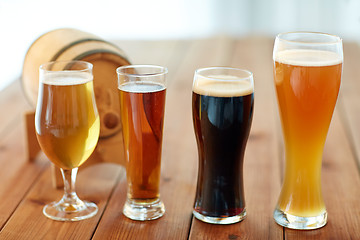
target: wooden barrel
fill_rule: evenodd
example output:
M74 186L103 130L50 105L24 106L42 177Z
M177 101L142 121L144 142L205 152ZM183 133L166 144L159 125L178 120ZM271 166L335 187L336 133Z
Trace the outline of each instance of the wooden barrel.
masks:
M22 75L22 83L25 95L33 106L35 107L37 99L39 76L39 66L46 62L60 60L80 60L87 61L93 64L94 87L101 123L100 137L108 137L118 133L121 130L119 105L117 89L117 81L116 68L123 65L129 65L130 63L126 55L119 47L92 34L75 29L64 28L51 31L40 36L30 47L25 57Z

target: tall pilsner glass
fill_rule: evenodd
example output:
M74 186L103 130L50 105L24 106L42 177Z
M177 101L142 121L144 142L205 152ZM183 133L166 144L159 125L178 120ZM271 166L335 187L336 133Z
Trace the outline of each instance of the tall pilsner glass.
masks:
M46 216L54 220L65 221L76 221L89 218L95 215L98 210L97 206L93 203L80 200L75 191L75 180L79 166L85 162L92 153L97 143L99 136L100 125L98 112L96 106L93 88L92 64L81 61L60 61L47 63L40 66L40 71L39 88L35 119L35 126L38 141L43 151L46 155L57 167L61 168L62 175L64 180L64 188L65 192L63 198L58 202L54 202L49 204L44 207L43 212Z
M324 226L327 221L327 214L321 190L321 169L323 149L338 95L341 79L343 58L342 41L339 37L321 33L298 32L280 34L276 37L273 54L274 66L274 78L284 139L286 164L285 169L285 175L281 192L274 214L275 221L282 226L295 229L315 229Z
M120 106L121 110L121 117L123 129L124 147L127 163L126 169L128 186L127 191L127 199L123 211L124 215L131 219L140 221L156 219L162 217L165 211L164 205L160 198L159 188L160 183L162 140L166 90L166 78L167 70L165 67L150 65L131 65L117 68Z
M198 146L199 164L196 194L193 213L196 218L207 223L220 224L231 224L243 220L246 214L243 184L243 164L245 149L251 126L253 113L254 97L254 93L253 76L251 72L235 68L223 67L211 67L196 70L193 83L192 105L194 129Z

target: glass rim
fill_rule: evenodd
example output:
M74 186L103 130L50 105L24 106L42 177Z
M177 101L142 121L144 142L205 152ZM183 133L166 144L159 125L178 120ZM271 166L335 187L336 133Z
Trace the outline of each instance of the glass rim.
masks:
M133 77L152 77L164 75L168 73L168 71L167 67L162 66L158 65L144 64L138 64L134 65L127 65L121 66L116 69L117 74L120 75L128 76ZM130 68L137 69L144 68L159 69L159 71L158 72L150 73L129 73L122 71L125 69L132 69Z
M59 61L54 61L46 62L40 65L39 70L47 72L82 72L91 71L93 68L93 64L89 62L80 60L57 60ZM79 63L84 64L84 68L82 69L75 69L59 70L55 70L47 69L45 68L58 63L60 64L63 63L67 63L65 66L71 65L73 63Z
M200 68L195 70L195 75L198 75L206 79L214 81L235 82L247 80L253 81L253 74L251 71L244 69L237 68L231 67L207 67L205 68ZM246 74L248 75L243 77L237 76L236 75L237 79L225 79L217 78L206 76L205 76L200 72L207 71L209 70L229 70L241 72Z
M290 32L285 32L277 34L276 39L280 40L281 41L291 43L295 43L307 45L325 45L338 44L342 42L342 38L336 35L332 34L325 33L321 32L301 31L294 31ZM315 35L322 36L330 37L334 40L332 41L327 41L329 42L324 41L318 42L311 42L296 40L291 40L283 38L283 36L287 35L291 35L294 34L303 34L315 36Z

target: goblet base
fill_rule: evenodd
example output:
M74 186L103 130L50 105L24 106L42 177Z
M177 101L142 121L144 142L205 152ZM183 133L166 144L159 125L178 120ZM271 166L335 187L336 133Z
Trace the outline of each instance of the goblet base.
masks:
M193 210L193 215L198 219L204 222L214 224L231 224L239 222L243 220L246 216L246 211L245 209L239 214L234 216L228 217L214 217L206 216L200 213Z
M133 200L127 199L127 200L124 206L123 213L125 216L133 220L144 221L157 219L163 216L165 212L165 208L163 202L159 199L150 202L143 200L145 201Z
M78 221L90 218L94 216L95 216L98 211L98 207L94 203L85 201L77 201L76 204L70 204L65 202L61 200L60 202L53 202L43 207L43 214L47 217L53 220L62 221Z
M326 225L327 221L327 213L326 211L323 213L317 216L307 217L302 217L289 214L283 211L278 208L276 208L273 215L274 218L277 223L278 224L284 227L291 228L289 229L308 230L317 229L322 227Z

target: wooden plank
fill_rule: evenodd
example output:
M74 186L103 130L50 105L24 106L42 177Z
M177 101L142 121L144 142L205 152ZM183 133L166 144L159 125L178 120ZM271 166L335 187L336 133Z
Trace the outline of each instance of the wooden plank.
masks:
M359 66L360 58L360 48L359 44L355 43L344 43L344 56L343 75L338 103L341 118L344 123L347 134L351 140L350 143L353 151L356 157L358 164L359 172L360 170L360 124L359 126L360 118L360 80L359 82L360 70Z
M50 179L50 169L48 168L25 197L10 219L0 233L0 239L90 239L97 226L98 222L101 217L109 197L112 193L114 187L118 181L124 181L125 177L125 172L124 168L118 165L110 164L100 164L86 168L79 172L77 183L77 190L78 194L81 199L88 200L96 203L99 208L99 211L96 216L87 220L76 222L62 222L50 220L43 215L42 209L45 204L60 199L63 193L63 189L56 189L52 187Z
M186 40L179 41L177 40L169 40L155 41L151 40L143 41L116 40L115 40L114 43L118 46L124 50L129 57L131 64L148 64L164 66L168 68L167 80L168 86L173 82L175 76L178 68L178 63L181 62L188 47L190 41Z
M274 222L272 215L280 190L282 171L282 141L272 76L272 39L250 38L235 40L224 37L192 41L147 41L143 42L119 41L120 47L130 54L134 63L145 63L163 65L169 67L167 100L165 118L162 174L161 181L161 195L166 207L166 212L163 218L147 222L132 221L123 216L122 209L126 195L126 182L124 178L124 169L118 166L102 164L80 170L77 185L80 197L97 203L101 210L94 218L80 222L70 223L52 221L42 215L42 208L44 204L60 198L63 191L52 188L50 178L49 162L42 153L34 163L28 163L25 158L24 130L22 114L24 110L31 109L23 95L20 82L16 82L0 93L0 106L7 114L0 118L0 179L2 183L0 190L0 224L1 228L0 239L187 239L291 239L360 239L360 210L359 206L360 192L360 178L356 160L360 158L360 140L360 101L359 97L360 83L356 80L360 73L356 64L360 61L360 50L357 44L344 44L345 58L343 81L337 108L334 115L324 153L322 182L325 201L329 216L329 223L322 229L310 231L284 230ZM245 194L248 217L241 223L224 226L213 225L200 222L192 217L192 210L195 191L197 171L197 152L191 117L191 85L195 68L220 65L244 68L254 72L255 86L255 107L254 118L245 158Z
M12 83L7 87L0 92L0 108L3 114L0 119L0 137L9 132L14 128L20 124L22 124L23 116L25 112L34 108L29 103L25 97L24 93L23 93L20 79L18 79Z
M0 189L0 213L0 227L2 228L13 212L21 201L24 196L32 186L32 185L37 179L39 175L44 169L48 165L48 161L41 157L31 164L27 161L24 132L24 126L20 120L21 119L17 119L12 123L8 125L12 125L7 134L2 134L0 140L0 162L1 166L0 171L2 186Z
M216 38L204 39L200 39L192 41L189 49L185 53L184 59L182 61L181 65L174 69L176 72L174 79L174 83L180 86L187 86L190 90L190 96L191 94L191 87L194 74L195 70L199 68L217 66L227 66L230 64L233 53L234 40L230 38L222 37L214 37ZM196 52L201 51L198 53Z
M272 49L272 41L254 38L238 39L230 66L251 70L254 74L255 88L255 102L253 122L245 155L244 172L245 193L247 216L245 220L239 223L225 226L207 224L197 220L193 220L193 224L190 235L190 239L282 239L282 227L277 226L272 218L272 214L280 189L280 171L278 152L276 144L275 97L273 88L271 55Z
M169 52L173 52L176 47L180 42L176 40L165 40L159 41L149 40L145 41L145 40L141 41L135 40L114 40L114 43L118 46L125 52L132 64L154 64L163 65L171 61Z

